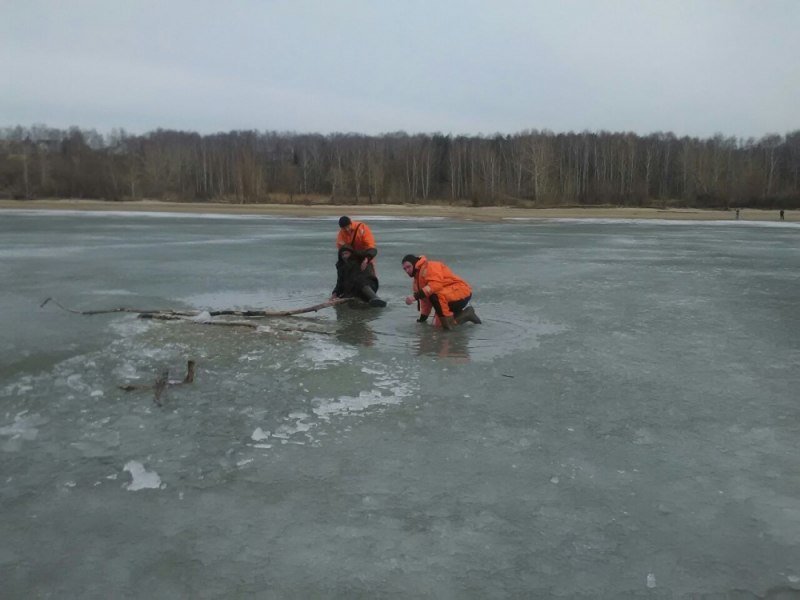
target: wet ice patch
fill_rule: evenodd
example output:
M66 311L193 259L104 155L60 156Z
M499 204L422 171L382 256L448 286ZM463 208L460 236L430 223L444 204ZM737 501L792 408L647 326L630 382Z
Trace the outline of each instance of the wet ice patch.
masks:
M268 290L229 290L195 294L179 298L179 301L190 306L207 307L214 309L224 308L241 309L246 309L254 307L274 307L286 302L285 298L278 301Z
M124 487L129 491L137 491L143 489L158 489L161 485L161 480L158 474L154 471L148 471L144 468L143 464L137 461L130 461L123 466L123 471L129 472L132 478L131 482Z
M451 354L459 341L465 345L465 353L474 361L492 361L503 356L517 352L539 347L541 338L562 333L567 330L566 325L547 322L532 313L529 308L509 302L501 304L487 303L476 306L476 310L483 320L484 324L456 333L463 334L463 340L459 340L453 336L439 336L443 344L449 342ZM434 348L441 354L448 346Z
M134 295L134 293L128 290L122 289L112 289L108 290L95 290L90 293L95 295L112 296L127 296Z

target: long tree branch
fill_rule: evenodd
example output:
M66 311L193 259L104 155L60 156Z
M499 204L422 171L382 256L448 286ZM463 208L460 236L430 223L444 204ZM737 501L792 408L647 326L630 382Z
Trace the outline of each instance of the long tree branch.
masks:
M106 314L123 312L136 313L142 318L152 318L169 320L171 316L177 319L196 317L205 313L211 316L239 316L255 318L278 317L283 317L313 312L350 301L350 298L334 298L312 306L297 309L279 310L228 310L230 309L208 311L194 310L177 310L173 309L151 310L136 309L127 307L120 307L109 309L82 311L65 307L52 297L48 297L40 305L40 309L51 302L63 310L74 314L89 315Z

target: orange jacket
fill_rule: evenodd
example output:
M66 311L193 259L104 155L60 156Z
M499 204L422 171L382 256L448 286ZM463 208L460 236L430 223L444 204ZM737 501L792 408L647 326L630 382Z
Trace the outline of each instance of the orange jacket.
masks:
M415 272L412 285L414 293L421 291L426 298L420 302L420 313L428 315L432 308L429 298L434 293L439 297L444 317L453 315L448 303L464 299L472 294L472 290L468 283L454 274L445 263L434 261L429 261L425 256L421 256L415 267Z
M340 228L336 242L337 249L345 245L349 245L359 252L363 252L371 248L376 249L375 239L370 229L365 223L356 221L351 221L351 231L349 232L345 229Z

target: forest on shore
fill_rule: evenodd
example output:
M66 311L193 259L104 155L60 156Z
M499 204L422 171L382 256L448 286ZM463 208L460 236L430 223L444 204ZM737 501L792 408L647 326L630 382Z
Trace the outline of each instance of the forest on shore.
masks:
M0 199L78 198L116 201L145 199L188 202L381 204L392 203L535 207L615 205L664 207L800 209L800 131L747 140L719 135L704 139L659 133L642 136L631 133L526 131L511 135L475 136L392 133L373 136L339 133L325 135L284 132L235 131L205 135L191 132L160 129L137 136L115 128L107 135L75 127L65 130L38 125L0 128Z

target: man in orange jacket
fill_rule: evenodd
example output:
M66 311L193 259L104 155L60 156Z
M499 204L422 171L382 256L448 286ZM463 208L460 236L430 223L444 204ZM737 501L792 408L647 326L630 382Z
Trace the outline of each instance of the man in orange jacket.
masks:
M346 245L349 246L358 253L365 257L365 261L373 263L377 253L377 249L374 237L370 229L365 223L357 221L353 221L347 216L341 216L338 222L340 228L336 242L337 250ZM363 267L366 268L366 262Z
M446 329L451 329L456 325L466 322L481 323L473 308L468 305L472 295L472 290L468 283L454 274L445 263L429 260L425 257L410 254L403 257L402 262L403 269L413 280L412 286L413 294L405 298L407 306L419 301L420 316L417 322L425 322L433 308L440 324Z

